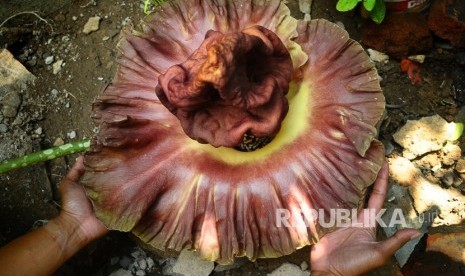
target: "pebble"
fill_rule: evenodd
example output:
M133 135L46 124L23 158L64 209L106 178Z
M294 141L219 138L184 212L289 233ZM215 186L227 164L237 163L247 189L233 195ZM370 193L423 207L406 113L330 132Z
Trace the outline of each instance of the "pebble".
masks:
M385 64L389 62L389 56L386 54L373 49L367 49L367 51L369 54L371 60L377 62Z
M58 137L54 142L53 146L55 147L59 146L64 145L64 140L60 137Z
M59 73L61 71L63 63L63 60L59 60L52 64L53 74L55 75Z
M210 275L214 268L214 262L212 262L201 260L197 253L192 251L187 250L183 250L180 254L173 268L173 272L185 275L186 276L205 276Z
M290 275L297 276L308 276L310 272L306 271L302 271L300 267L294 264L288 263L283 263L282 265L267 275L270 276L286 276Z
M57 96L58 94L58 90L57 89L53 89L52 88L51 93L53 96Z
M304 261L300 264L300 268L304 271L308 269L309 267L308 263L305 261Z
M412 55L414 56L409 56L408 59L412 61L417 62L421 64L424 63L425 59L425 55Z
M67 133L67 137L70 139L72 139L76 138L76 132L74 131L70 131L72 132Z
M118 270L113 272L108 276L132 276L132 273L129 271L124 269L120 269Z
M154 262L152 258L148 257L146 260L149 271L154 265Z
M442 177L441 181L444 185L446 187L450 187L454 182L454 174L452 172L448 172Z
M138 271L137 270L135 274L137 275L135 276L144 276L145 275L145 271L139 270Z
M72 20L75 21L79 18L76 16L72 16Z
M146 270L147 268L147 263L145 259L142 259L138 261L139 267L141 270Z
M109 36L105 36L101 39L104 41L105 41L109 40L110 37Z
M34 132L39 135L40 135L44 132L43 131L42 127L38 127Z
M2 112L5 117L9 117L12 118L16 116L17 115L17 111L22 101L21 97L19 93L15 91L11 91L7 93L6 93L2 100L3 108Z
M119 262L119 263L121 266L121 267L125 268L129 267L130 263L131 265L131 261L127 256L123 256Z
M0 133L6 133L8 131L8 127L4 124L0 124Z
M88 34L95 31L99 30L99 26L101 18L98 16L94 16L96 17L90 17L84 26L83 31L83 33Z
M45 64L48 65L52 64L54 60L54 56L47 56L45 59Z

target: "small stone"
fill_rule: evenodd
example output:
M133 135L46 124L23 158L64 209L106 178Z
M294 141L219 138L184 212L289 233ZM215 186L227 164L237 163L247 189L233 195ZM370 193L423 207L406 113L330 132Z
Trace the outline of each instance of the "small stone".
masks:
M313 0L299 0L299 8L302 13L306 14L310 14L311 12L311 8Z
M147 268L147 261L144 259L142 259L138 261L139 267L141 270L146 270Z
M70 139L74 139L76 136L76 132L74 131L70 131L72 132L67 133L67 137Z
M444 185L446 188L451 187L454 182L454 174L452 172L448 172L441 178L441 181Z
M96 78L100 81L104 81L102 80L105 78L101 77Z
M19 117L17 117L12 123L11 125L13 126L17 126L22 124L23 122L23 120Z
M3 108L2 112L5 117L13 118L17 115L17 111L22 101L20 94L15 91L10 91L4 96L2 101L3 107Z
M44 132L43 131L42 127L38 127L34 132L39 135L40 135Z
M180 254L173 268L173 272L185 275L186 276L207 276L213 271L214 267L214 262L212 262L201 260L197 253L193 252L194 251L183 250Z
M304 261L300 264L300 268L304 271L308 269L309 267L308 263L305 261Z
M144 276L145 274L145 272L141 270L137 270L139 271L136 271L135 275L136 273L136 276Z
M457 178L453 181L455 182L452 184L455 188L458 188L462 185L463 181L461 178Z
M154 262L152 258L148 257L146 260L148 269L150 270L154 265Z
M88 34L95 31L99 30L99 26L101 18L98 16L94 16L96 17L90 17L87 22L84 26L83 31L83 33Z
M8 127L4 124L0 124L0 133L6 133L8 131Z
M424 63L425 59L425 55L412 55L414 56L409 56L408 59L410 60L421 64Z
M104 41L105 41L109 40L110 37L109 36L105 36L101 39Z
M131 253L131 255L132 257L136 259L141 255L140 251L137 250Z
M75 21L79 18L75 16L72 16L72 20Z
M465 173L465 158L460 158L457 162L455 169L458 173L463 174L461 173Z
M52 64L54 60L54 56L47 56L45 59L45 64L48 65Z
M282 265L273 271L271 271L273 272L266 275L271 276L286 276L290 275L297 276L308 276L310 272L306 271L302 271L300 267L294 264L288 263L283 263Z
M33 65L34 67L37 63L37 58L36 56L32 56L30 60L27 61L27 64L32 67Z
M132 276L132 273L130 271L123 269L117 269L119 270L113 272L108 276Z
M121 266L121 267L125 268L129 267L130 263L131 265L131 261L127 256L123 256L119 262L119 263Z
M63 60L59 60L52 64L54 65L52 65L53 73L54 75L58 74L61 70L63 64Z
M371 60L377 62L385 64L389 62L389 57L388 55L378 51L371 49L367 49L367 51L369 54Z

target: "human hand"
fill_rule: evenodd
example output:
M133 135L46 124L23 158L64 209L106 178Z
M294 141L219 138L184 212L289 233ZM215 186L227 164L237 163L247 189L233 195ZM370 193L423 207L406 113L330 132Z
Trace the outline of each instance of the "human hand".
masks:
M348 227L340 228L324 236L317 244L313 245L310 258L312 274L313 276L324 275L342 275L346 276L355 275L359 275L370 271L375 268L385 265L392 255L407 242L420 236L421 234L418 230L412 229L404 229L400 230L394 235L384 241L376 242L376 221L371 225L360 227ZM380 211L386 196L389 175L387 162L385 163L379 173L368 203L368 208L359 213L357 217L357 222L363 223L365 216L369 215L370 209L374 209L376 214Z
M92 206L86 195L83 187L77 183L84 172L83 157L81 156L76 159L75 164L68 173L66 177L62 180L59 187L62 200L62 208L59 216L52 220L55 223L67 230L69 229L79 236L83 243L87 243L100 237L107 233L108 229L95 217Z

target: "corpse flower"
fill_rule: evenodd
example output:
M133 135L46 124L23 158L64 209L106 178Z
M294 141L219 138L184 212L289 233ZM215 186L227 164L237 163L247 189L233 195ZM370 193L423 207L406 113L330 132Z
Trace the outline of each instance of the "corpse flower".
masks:
M203 258L229 264L238 256L246 256L251 259L276 257L291 253L298 248L317 242L324 234L333 230L307 218L311 210L323 210L325 215L333 208L357 209L362 207L366 189L374 180L383 162L384 154L382 144L375 139L377 132L375 126L384 111L384 98L381 91L376 70L360 45L350 39L345 31L325 20L299 21L291 17L289 9L279 0L175 0L164 4L142 27L141 31L127 31L119 44L119 68L113 81L94 102L94 118L100 130L85 158L86 172L81 180L100 220L111 229L132 232L144 242L158 249L196 249Z

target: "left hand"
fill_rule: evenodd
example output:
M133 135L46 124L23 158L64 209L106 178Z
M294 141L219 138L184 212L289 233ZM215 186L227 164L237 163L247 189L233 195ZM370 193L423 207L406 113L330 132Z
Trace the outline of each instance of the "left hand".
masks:
M361 227L346 227L340 228L326 235L316 244L311 248L311 267L313 276L324 275L342 275L346 276L363 274L381 266L385 265L394 253L407 242L420 236L421 234L418 230L412 229L404 229L400 230L394 235L384 241L376 242L376 221L375 224ZM357 217L358 222L363 223L365 215L369 215L369 210L374 209L376 214L379 212L383 205L386 195L389 174L388 169L388 164L385 163L379 173L368 203L368 208L363 210Z

